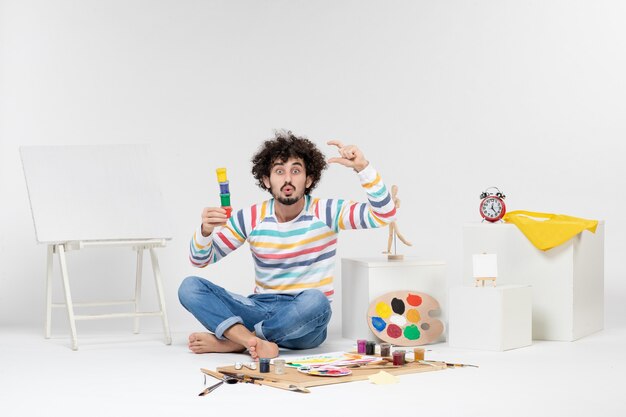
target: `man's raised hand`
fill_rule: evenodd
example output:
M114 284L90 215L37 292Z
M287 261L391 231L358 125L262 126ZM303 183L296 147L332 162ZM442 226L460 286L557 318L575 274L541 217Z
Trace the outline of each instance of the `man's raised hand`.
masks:
M340 140L332 140L327 142L328 145L335 146L337 147L340 155L340 157L335 157L328 159L327 163L337 163L354 169L355 171L359 172L366 168L369 163L365 158L360 149L354 145L344 145Z

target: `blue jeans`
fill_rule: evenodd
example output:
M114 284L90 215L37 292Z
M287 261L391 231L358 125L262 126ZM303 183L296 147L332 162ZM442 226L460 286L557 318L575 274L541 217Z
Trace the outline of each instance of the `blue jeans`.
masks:
M326 339L327 327L332 313L329 301L321 291L313 289L306 290L296 295L280 294L254 294L247 297L229 292L205 279L192 276L184 279L179 288L178 294L181 304L199 320L203 326L215 334L218 339L225 339L223 333L234 324L242 324L258 337L275 343L281 347L292 349L309 349L318 346Z

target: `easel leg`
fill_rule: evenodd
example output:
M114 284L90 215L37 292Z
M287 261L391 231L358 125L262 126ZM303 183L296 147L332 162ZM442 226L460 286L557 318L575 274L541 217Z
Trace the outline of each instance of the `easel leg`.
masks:
M62 244L57 246L58 250L60 264L65 296L67 312L71 330L72 342L72 350L78 350L74 312L70 288L67 268L66 263L65 252L64 245Z
M150 252L153 270L159 301L160 306L163 325L165 337L165 343L170 346L171 342L171 338L168 321L166 313L165 301L163 293L163 288L162 284L161 277L157 256L154 248L150 248Z
M137 250L136 280L134 304L135 306L135 313L139 312L139 303L141 296L141 285L142 275L143 253L143 248L139 247ZM139 317L134 317L134 333L137 334L139 333Z
M48 245L47 252L47 264L46 287L46 305L45 338L48 339L51 337L51 321L52 299L52 283L53 267L54 245Z

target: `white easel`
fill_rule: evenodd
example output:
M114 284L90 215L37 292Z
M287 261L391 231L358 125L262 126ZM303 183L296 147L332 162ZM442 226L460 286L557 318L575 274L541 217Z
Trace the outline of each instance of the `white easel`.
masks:
M139 333L139 317L161 316L166 345L172 342L167 318L161 274L155 249L164 246L171 237L160 192L150 168L147 147L138 145L117 145L113 146L48 146L24 147L20 149L38 243L47 243L46 310L45 338L50 338L52 307L66 307L70 326L73 350L78 350L76 320L85 320L127 317L134 317L134 332ZM108 247L113 246L129 247L138 252L135 276L135 294L132 300L73 303L66 259L66 252L91 247ZM147 312L139 311L144 250L149 250L159 305L159 311ZM108 306L134 304L134 312L124 313L89 315L75 315L74 307ZM54 255L58 255L58 259L66 303L52 303L52 286Z
M481 254L473 254L473 276L475 280L475 287L481 286L484 287L486 281L490 281L495 288L498 273L497 270L497 254L488 254L485 253Z

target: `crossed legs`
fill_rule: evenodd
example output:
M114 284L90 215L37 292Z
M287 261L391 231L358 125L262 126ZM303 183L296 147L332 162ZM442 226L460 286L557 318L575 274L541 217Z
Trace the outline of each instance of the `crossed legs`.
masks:
M189 277L184 280L179 289L179 298L183 306L189 311L209 330L214 333L200 332L192 333L189 337L189 349L195 353L232 352L242 352L247 350L253 359L277 357L279 353L279 346L295 349L306 349L314 347L322 343L326 337L326 327L330 319L331 311L327 298L318 290L307 290L297 295L271 294L259 294L247 297L231 293L205 279L196 277Z

